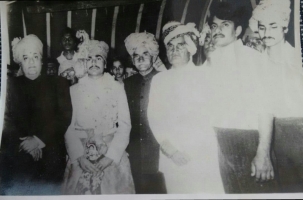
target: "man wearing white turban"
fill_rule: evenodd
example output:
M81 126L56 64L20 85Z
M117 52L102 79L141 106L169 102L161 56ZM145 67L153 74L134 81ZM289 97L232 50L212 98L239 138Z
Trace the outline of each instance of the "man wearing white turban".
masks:
M275 75L280 82L276 81L279 88L276 88L286 101L286 108L284 112L278 115L278 117L303 117L303 110L302 106L303 102L303 74L301 62L301 56L297 57L301 49L296 49L290 45L288 41L286 41L285 36L287 33L290 19L291 9L290 10L291 0L261 0L260 2L254 10L250 22L251 29L258 31L261 38L266 46L264 56L274 62L276 71L279 72ZM284 125L285 132L281 131L277 131L275 138L276 145L275 146L280 185L283 192L302 192L302 171L300 166L302 165L301 152L299 149L295 152L290 150L297 146L301 146L301 142L289 135L285 123ZM295 124L293 120L288 122L289 123ZM285 138L287 134L287 140Z
M202 68L196 67L192 61L192 56L196 53L198 40L201 36L195 28L195 24L191 23L184 25L179 22L170 22L163 26L164 43L167 51L167 57L172 66L170 70L160 73L154 77L152 81L148 109L148 118L150 126L161 149L159 165L159 170L164 173L165 181L168 193L224 193L223 186L220 175L217 153L218 153L214 134L208 122L209 118L209 108L210 88L206 81L205 73L201 72Z
M63 190L65 194L125 194L134 193L134 186L127 154L125 150L129 142L129 135L131 128L129 110L127 103L127 99L122 85L115 81L113 77L107 73L104 73L106 67L109 48L105 42L94 40L86 40L86 45L81 48L82 56L86 60L85 65L86 70L78 84L74 85L70 88L73 110L73 114L72 121L65 135L66 146L69 157L69 160L66 168L65 179Z
M130 135L130 143L127 149L129 156L137 195L138 194L161 194L166 193L165 185L163 175L159 170L159 145L155 139L152 131L151 131L147 117L147 107L149 98L150 86L152 79L158 72L154 67L155 58L157 58L159 53L159 46L153 34L145 32L140 33L131 33L125 40L125 45L134 65L139 73L130 77L125 80L125 89L127 96L130 109L132 128Z
M252 16L249 22L250 28L254 31L258 32L266 47L264 54L266 54L274 63L279 64L290 67L296 67L302 70L302 66L296 62L296 52L294 48L285 39L285 35L287 34L291 11L290 6L291 5L290 0L262 0L256 7L253 11Z
M72 109L68 82L63 78L56 76L48 76L42 72L42 54L43 44L37 36L31 34L24 37L23 39L15 38L12 43L13 59L20 66L24 76L14 77L8 80L7 87L8 87L4 125L2 137L1 154L5 157L1 161L1 168L2 178L1 187L6 195L56 195L60 194L60 187L62 183L65 165L66 165L66 152L64 142L64 134L71 120L72 113ZM12 181L6 186L6 180Z

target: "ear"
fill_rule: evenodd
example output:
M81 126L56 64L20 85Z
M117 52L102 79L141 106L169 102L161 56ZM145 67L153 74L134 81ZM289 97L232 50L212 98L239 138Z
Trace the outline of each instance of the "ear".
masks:
M288 29L289 31L288 27L284 27L283 29L285 30L283 30L284 34L288 33Z
M238 39L239 36L242 32L242 26L238 26L236 29L236 36Z

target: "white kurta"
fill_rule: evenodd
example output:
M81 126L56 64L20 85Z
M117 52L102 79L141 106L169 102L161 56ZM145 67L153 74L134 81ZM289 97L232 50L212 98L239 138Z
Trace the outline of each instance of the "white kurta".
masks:
M160 145L163 141L167 140L179 151L189 156L190 160L185 166L178 166L169 158L162 153L160 155L159 170L164 173L168 193L222 193L224 192L219 170L217 142L215 134L210 126L209 117L211 110L211 92L203 70L196 67L192 62L180 69L173 69L160 73L153 78L151 85L150 97L148 109L148 117L151 129Z
M298 58L296 57L297 53L295 48L293 47L286 41L281 47L280 51L280 55L275 57L277 59L271 59L268 55L267 49L263 52L263 56L271 61L273 66L272 75L276 77L276 87L271 89L276 91L276 93L280 93L282 100L285 105L284 110L281 110L275 114L278 117L303 117L303 72L300 57Z

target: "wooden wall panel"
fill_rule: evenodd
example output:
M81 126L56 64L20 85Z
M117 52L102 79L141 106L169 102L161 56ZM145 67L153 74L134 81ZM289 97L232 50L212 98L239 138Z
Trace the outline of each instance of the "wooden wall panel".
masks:
M106 8L101 8L97 9L96 22L95 39L105 41L110 47L111 37L112 21L113 19L114 7L108 7Z
M153 34L156 34L157 22L159 14L161 3L162 2L154 2L152 3L146 3L142 14L141 24L140 28L140 32L146 31Z
M42 41L43 45L43 58L45 58L47 57L46 48L47 50L47 46L46 39L47 41L46 34L46 15L45 13L37 14L29 14L28 12L24 11L24 18L26 26L27 34L33 34L35 35Z
M20 3L21 4L12 4L8 6L8 23L9 43L8 41L9 47L10 52L12 48L11 45L12 40L16 37L23 37L23 33L22 16L22 7L25 5ZM10 56L10 66L13 69L20 67L14 63L12 53L11 51Z
M136 27L137 15L139 10L140 4L136 4L138 5L124 6L120 6L120 10L117 21L116 30L116 50L121 56L125 56L128 57L128 54L125 47L124 41L128 35L135 32Z
M205 5L207 1L195 0L191 0L188 7L188 12L185 20L185 24L189 22L192 22L196 24L198 28L200 21L200 20L202 13L203 8Z
M91 29L92 13L92 9L88 9L86 10L80 10L72 11L72 17L71 28L75 30L85 30L88 34L90 37L91 33Z

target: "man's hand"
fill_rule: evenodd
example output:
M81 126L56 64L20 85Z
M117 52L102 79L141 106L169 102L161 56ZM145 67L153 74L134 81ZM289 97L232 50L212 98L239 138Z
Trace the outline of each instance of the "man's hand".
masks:
M97 168L101 170L102 171L112 164L113 160L112 159L105 156L105 157L100 160L97 164Z
M185 165L190 161L189 157L185 155L185 154L178 151L177 152L173 154L171 158L176 165L181 166Z
M37 160L42 159L42 149L38 148L34 149L33 151L29 152L30 156L31 154L34 160L35 161L39 161Z
M21 143L19 147L19 151L23 150L28 153L29 153L38 147L39 145L38 141L33 137L31 136L22 138L19 139L24 141L22 142Z
M258 181L266 181L274 179L274 172L272 164L269 155L259 155L257 154L253 160L251 164L251 172L252 170L251 176L255 176L257 182Z
M101 174L101 170L100 170L88 160L85 156L80 156L82 157L78 158L78 161L81 168L85 171L93 173L95 175Z

